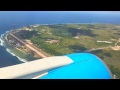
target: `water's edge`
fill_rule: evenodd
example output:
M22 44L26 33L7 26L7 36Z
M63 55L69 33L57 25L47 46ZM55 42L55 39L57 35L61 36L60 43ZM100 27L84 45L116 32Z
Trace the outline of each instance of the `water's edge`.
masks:
M12 49L11 51L8 47L7 48L5 44L9 44L5 42L5 36L12 30L9 30L7 31L3 34L1 34L0 39L0 43L1 41L0 45L6 48L6 51L12 55L13 56L17 57L18 59L19 60L23 62L27 62L29 61L18 56L13 52L12 53ZM44 25L48 26L46 25L51 25L64 24L100 24L100 23L54 23L52 24L38 24L28 25L31 26L38 25L39 26ZM106 23L102 23L101 24L105 24ZM21 28L23 27L18 27ZM16 28L15 30L17 30Z
M1 42L0 45L6 48L6 51L12 55L13 56L17 57L19 61L20 60L22 62L27 62L27 60L21 58L14 53L8 48L4 45L8 43L5 43L4 39L6 35L10 32L10 31L11 30L7 31L3 34L1 34L0 39Z

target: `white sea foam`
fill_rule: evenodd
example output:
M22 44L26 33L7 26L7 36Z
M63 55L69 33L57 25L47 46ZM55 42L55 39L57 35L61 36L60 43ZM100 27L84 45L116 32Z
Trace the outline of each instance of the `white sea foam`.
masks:
M6 34L10 32L11 31L6 31Z
M21 58L15 55L12 51L7 48L6 47L6 51L12 55L13 56L17 57L20 61L25 62L27 62L27 60ZM5 33L0 36L0 41L1 41L0 45L4 47L4 39L3 39L5 35L9 33L11 31L6 31Z
M27 62L27 60L21 58L15 55L11 50L7 49L5 50L8 52L13 56L17 57L20 61L25 62Z
M11 31L13 30L8 30L10 31L7 31L3 34L0 36L0 41L1 41L0 45L4 47L5 47L4 36L10 32ZM10 50L6 47L6 51L12 55L13 56L17 57L20 61L25 62L29 62L27 60L23 59L16 55ZM36 24L37 26L44 25L51 25L49 24Z
M1 41L0 45L3 46L4 46L4 36L10 32L11 31L6 31L5 33L0 36L0 41Z
M0 44L2 46L4 46L4 41L0 38L1 43Z
M4 34L3 33L0 37L0 41L1 41L0 45L3 46L4 46L4 42L3 38Z

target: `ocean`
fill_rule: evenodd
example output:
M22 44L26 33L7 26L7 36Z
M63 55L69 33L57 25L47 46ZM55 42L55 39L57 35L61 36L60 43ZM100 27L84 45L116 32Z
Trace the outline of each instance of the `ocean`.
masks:
M7 32L7 31L11 30L25 26L29 25L42 24L57 24L74 23L101 23L116 24L120 25L120 12L118 11L0 11L0 36L1 36ZM3 67L14 65L18 64L23 63L18 57L13 54L6 48L2 46L0 46L0 68Z

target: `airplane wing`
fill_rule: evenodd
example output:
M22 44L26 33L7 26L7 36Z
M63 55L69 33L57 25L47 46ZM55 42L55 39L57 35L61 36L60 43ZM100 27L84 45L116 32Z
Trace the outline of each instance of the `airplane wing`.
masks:
M0 68L0 79L112 79L112 75L111 72L105 63L98 57L90 53L72 53L74 54L70 54L62 56L57 56L49 57L28 62L16 65L6 67L2 68Z

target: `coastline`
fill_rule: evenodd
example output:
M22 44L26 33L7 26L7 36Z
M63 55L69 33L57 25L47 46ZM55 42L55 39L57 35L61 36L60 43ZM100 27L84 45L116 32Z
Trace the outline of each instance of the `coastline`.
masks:
M28 62L24 59L23 59L11 52L12 51L6 48L7 53L8 52L13 56L17 57L20 61L24 62Z
M8 42L6 43L5 39L6 35L11 31L6 31L5 33L0 36L0 41L1 41L0 45L6 48L6 51L12 55L13 56L17 57L18 59L19 60L25 63L25 62L29 62L27 60L23 59L15 54L15 53L10 50L9 47L5 46L9 43Z
M8 40L5 40L5 39L7 35L8 33L9 35L9 32L13 30L10 30L8 31L7 31L3 34L1 34L0 41L1 42L0 45L6 48L6 51L10 53L12 56L16 56L20 61L24 62L28 62L29 60L24 59L20 57L8 47L6 46L8 45L5 45L10 43L6 41ZM65 24L101 24L99 23L55 23L51 24L41 24L27 25L28 26L38 26L47 25L45 26L50 25L55 25L62 24L60 25ZM12 47L15 49L23 53L22 51L17 49L18 48ZM14 29L17 30L23 28L23 27L19 27L21 28ZM103 24L105 23L100 23ZM25 27L27 26L23 26Z
M36 59L34 57L27 54L25 52L17 48L11 46L10 43L7 41L7 36L9 34L9 32L13 31L13 30L6 31L6 32L0 35L0 46L5 47L7 52L10 53L13 56L17 57L19 61L21 61L25 63L26 62L32 61ZM28 26L55 25L55 24L34 24L34 25L28 25ZM19 27L19 28L15 29L14 30L17 30L23 28L23 27ZM18 53L21 53L21 55L17 55ZM25 57L25 58L20 57L23 55L23 57ZM23 26L26 27L26 26ZM13 50L13 49L15 49ZM12 49L11 48L12 48ZM17 53L17 54L16 54ZM26 56L26 57L25 56Z
M92 24L90 25L99 24L111 24L116 25L120 25L120 24L117 24L113 23L115 24L111 23L102 23L96 22L92 22L90 23L58 23L46 24L39 24L27 25L28 26L38 26L47 25L45 26L50 25L57 25L61 24L62 25L67 24L65 25L70 24ZM17 28L19 29L27 26L22 26L24 27ZM16 30L17 30L17 29L16 28Z

